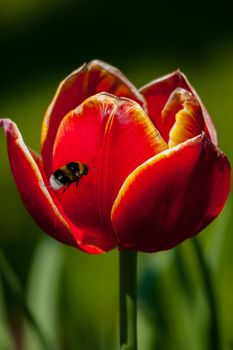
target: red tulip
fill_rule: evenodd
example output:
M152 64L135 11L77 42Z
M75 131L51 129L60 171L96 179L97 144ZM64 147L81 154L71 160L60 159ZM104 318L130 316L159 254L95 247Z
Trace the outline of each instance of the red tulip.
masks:
M47 111L42 125L41 144L41 158L26 146L17 127L11 120L3 119L0 123L6 134L10 164L18 190L30 214L45 232L62 242L79 248L89 253L100 253L115 248L152 252L172 248L184 240L196 234L209 224L222 210L230 189L230 166L227 158L218 147L216 131L209 115L197 94L182 73L178 71L153 82L138 90L116 69L100 61L93 61L77 69L61 83ZM63 185L62 178L56 178L55 170L68 171L64 166L71 163L82 168L73 173L68 173Z

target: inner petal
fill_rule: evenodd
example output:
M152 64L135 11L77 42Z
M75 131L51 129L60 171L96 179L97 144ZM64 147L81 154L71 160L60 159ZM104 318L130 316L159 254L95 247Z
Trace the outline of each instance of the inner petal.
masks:
M161 113L168 99L170 94L176 89L184 89L192 94L198 102L201 108L204 121L204 131L207 137L216 145L218 144L216 131L214 125L208 112L202 102L200 98L195 90L189 82L186 76L178 70L159 79L155 80L141 88L139 91L145 98L147 103L148 109L148 113L154 123L160 132L166 142L168 142L168 138L171 125L163 122Z
M71 162L80 162L88 167L88 175L81 177L77 188L72 183L64 193L58 192L59 200L68 216L80 227L84 228L96 233L100 236L104 235L106 239L117 240L111 224L110 215L112 204L121 186L128 175L138 166L146 160L168 147L142 108L134 101L124 98L118 98L112 95L102 93L89 98L80 106L68 114L60 124L54 144L53 155L53 172Z
M167 134L165 136L168 141L169 147L172 147L189 139L201 134L204 128L204 122L201 107L199 103L192 93L185 90L181 88L177 88L170 96L161 113L161 120L164 125L166 125Z

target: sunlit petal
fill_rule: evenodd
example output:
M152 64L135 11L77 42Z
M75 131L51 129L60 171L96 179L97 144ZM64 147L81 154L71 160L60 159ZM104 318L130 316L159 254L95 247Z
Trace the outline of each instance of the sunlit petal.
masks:
M230 189L230 166L226 156L203 135L189 140L154 157L137 168L127 179L120 190L112 210L112 219L113 225L119 236L121 248L152 252L171 248L200 231L214 219L222 209Z
M201 100L196 91L189 82L186 76L178 70L157 80L155 80L144 86L139 90L146 100L148 108L148 112L151 119L162 135L166 142L168 142L168 137L171 127L171 123L165 124L162 117L162 111L170 95L178 88L182 88L192 93L200 105L204 121L204 129L206 136L210 138L213 144L218 145L217 134L213 123L204 105Z

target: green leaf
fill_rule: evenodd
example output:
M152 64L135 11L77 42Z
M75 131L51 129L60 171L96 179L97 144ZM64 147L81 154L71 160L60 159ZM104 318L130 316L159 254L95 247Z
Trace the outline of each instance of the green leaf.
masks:
M58 344L59 342L58 317L58 298L59 284L62 262L62 247L57 243L52 241L48 238L45 238L39 245L36 251L32 265L30 270L30 274L28 282L28 304L39 322L43 332L51 345L51 349L55 350L59 348ZM42 350L41 343L32 329L27 326L26 325L25 329L24 350Z
M0 349L3 350L10 350L14 349L11 331L10 330L9 325L7 321L7 316L5 307L4 303L4 299L1 286L1 279L0 282Z
M20 281L14 272L7 258L2 250L0 248L0 272L1 272L4 279L9 288L12 293L12 296L17 303L21 307L22 311L30 325L36 333L43 347L44 350L49 350L51 349L46 340L42 331L41 330L40 326L34 316L25 300L23 290Z

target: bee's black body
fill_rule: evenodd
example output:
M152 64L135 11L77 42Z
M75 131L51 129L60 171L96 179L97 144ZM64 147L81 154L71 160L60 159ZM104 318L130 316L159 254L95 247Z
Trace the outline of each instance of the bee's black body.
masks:
M58 169L51 175L50 180L50 184L51 186L55 191L58 190L64 186L65 186L64 191L73 183L75 182L77 187L78 186L79 180L83 175L87 175L88 173L88 168L86 165L79 162L71 162Z

